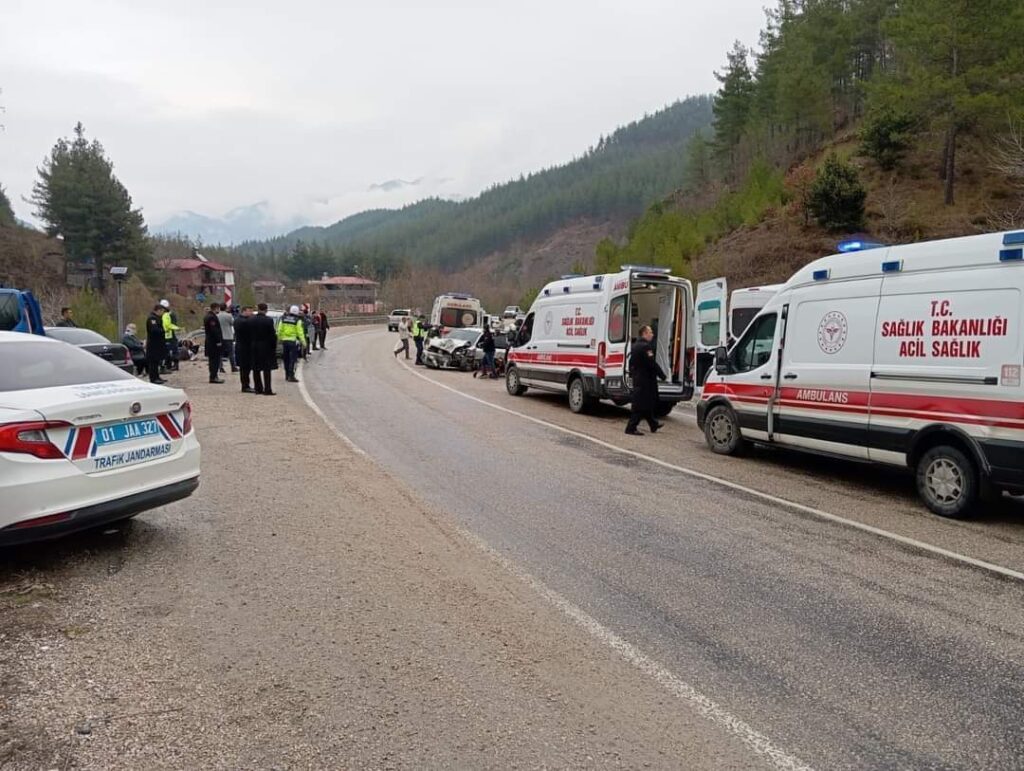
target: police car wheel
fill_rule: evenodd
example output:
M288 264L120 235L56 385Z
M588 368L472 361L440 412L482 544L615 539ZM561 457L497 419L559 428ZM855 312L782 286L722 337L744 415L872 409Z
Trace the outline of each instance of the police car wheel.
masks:
M519 396L525 393L527 388L521 384L518 371L514 366L509 366L506 371L506 389L509 394L515 396Z
M591 407L591 401L587 395L585 387L582 378L576 377L570 382L568 390L569 406L571 411L576 414L584 413Z
M659 402L655 410L656 416L659 417L667 417L673 410L675 404L671 402Z
M718 405L710 410L705 419L704 430L706 441L712 451L718 454L730 455L737 454L742 447L743 442L735 413L728 407L724 405Z
M917 463L916 478L919 494L930 510L941 516L953 518L963 518L969 516L978 498L979 488L977 472L973 463L962 451L952 446L940 445L925 452Z

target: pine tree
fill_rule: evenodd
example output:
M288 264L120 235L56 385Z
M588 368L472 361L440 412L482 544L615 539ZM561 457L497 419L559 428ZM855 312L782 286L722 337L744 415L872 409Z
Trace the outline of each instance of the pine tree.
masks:
M80 122L74 129L74 140L60 138L38 172L39 180L34 184L32 199L38 217L45 223L48 235L63 237L67 259L76 262L94 261L97 279L102 286L108 265L118 264L133 268L138 272L147 273L151 270L151 247L147 239L147 232L141 211L133 208L131 196L113 173L113 167L99 142L86 140L83 126Z
M727 161L730 171L734 168L735 160L735 150L748 126L753 102L754 82L748 61L749 51L737 40L732 49L727 55L727 64L724 72L716 72L715 76L721 85L713 105L716 153L720 159Z
M810 189L807 202L808 209L822 227L830 230L851 232L860 229L863 225L865 212L866 191L861 183L856 169L850 164L841 160L834 153L827 157Z
M957 154L961 139L992 119L1003 116L1023 96L1018 73L1021 63L1020 42L1024 33L1024 5L1018 0L917 0L899 4L898 11L886 25L896 53L897 64L892 74L880 82L873 95L876 104L903 108L929 118L930 126L944 136L940 173L944 181L944 195L947 206L954 204Z
M15 216L9 199L3 186L0 184L0 226L5 227L13 227L16 223Z

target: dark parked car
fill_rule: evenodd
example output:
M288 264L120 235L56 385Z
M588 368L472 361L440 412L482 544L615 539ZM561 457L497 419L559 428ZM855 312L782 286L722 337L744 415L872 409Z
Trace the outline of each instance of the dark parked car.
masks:
M102 335L89 329L68 327L48 327L44 330L47 336L77 346L107 361L128 373L134 373L134 365L127 347L119 343L113 343Z

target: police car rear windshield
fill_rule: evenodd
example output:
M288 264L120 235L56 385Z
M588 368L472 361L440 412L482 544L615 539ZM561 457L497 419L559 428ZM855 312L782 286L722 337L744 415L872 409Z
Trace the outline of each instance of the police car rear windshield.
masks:
M135 380L132 376L93 354L72 345L42 341L36 342L14 342L0 343L0 361L4 362L0 370L0 392L13 391L124 380Z

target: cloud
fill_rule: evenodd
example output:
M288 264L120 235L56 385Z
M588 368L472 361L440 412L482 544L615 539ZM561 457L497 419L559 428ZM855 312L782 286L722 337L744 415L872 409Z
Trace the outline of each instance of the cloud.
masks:
M688 94L713 90L714 76L734 38L756 43L764 0L719 0L694 15L692 5L671 0L559 0L449 0L428 4L406 0L290 0L255 0L242 6L222 0L93 0L6 0L0 36L0 82L6 132L0 135L0 174L22 219L32 214L22 198L30 193L36 169L58 136L67 136L77 121L104 143L119 175L151 223L160 223L185 210L222 220L219 214L263 200L268 221L325 223L367 207L401 205L429 195L465 196L522 173L569 160L616 127Z

